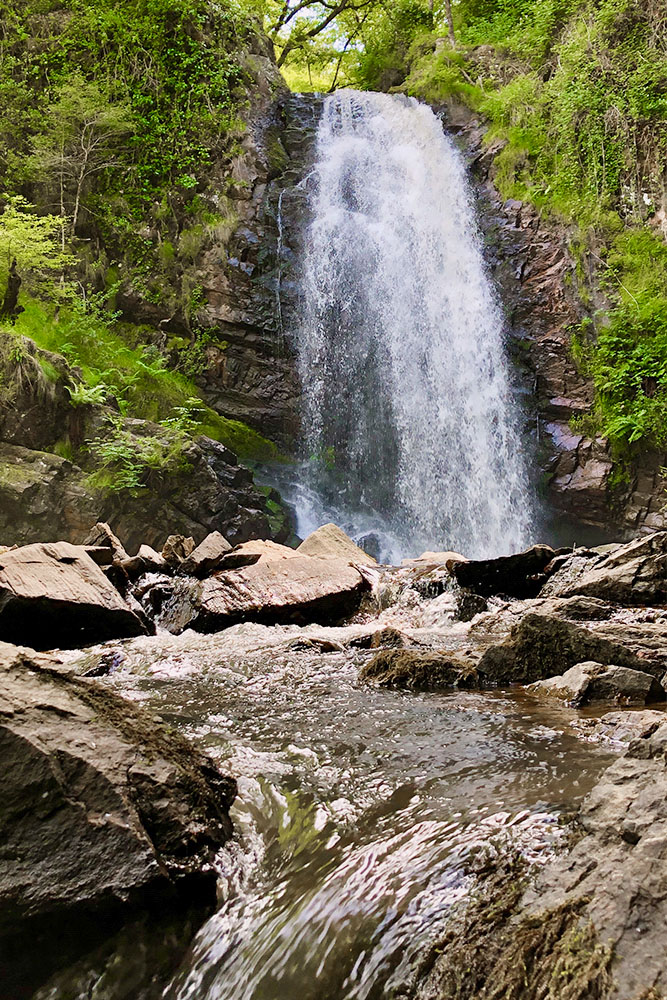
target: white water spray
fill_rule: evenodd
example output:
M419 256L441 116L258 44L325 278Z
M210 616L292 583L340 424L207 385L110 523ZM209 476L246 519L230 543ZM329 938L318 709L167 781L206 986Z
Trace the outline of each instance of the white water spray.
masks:
M411 99L347 90L327 97L318 131L311 221L304 252L304 305L296 342L304 396L304 433L312 471L309 484L323 500L319 510L300 510L303 527L332 515L359 536L373 524L388 557L413 554L425 548L456 549L470 556L489 556L517 550L530 541L531 505L521 445L518 406L512 394L502 335L502 319L485 271L463 161L430 108Z

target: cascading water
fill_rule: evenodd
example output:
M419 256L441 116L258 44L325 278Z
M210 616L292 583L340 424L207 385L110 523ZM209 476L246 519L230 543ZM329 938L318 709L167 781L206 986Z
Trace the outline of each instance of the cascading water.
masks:
M412 99L344 90L326 98L318 133L311 223L304 246L303 307L296 339L303 393L305 447L310 458L307 488L302 494L299 512L302 532L332 517L358 537L370 530L384 540L382 556L390 559L431 548L460 550L470 556L489 556L517 550L531 539L531 502L522 452L519 408L513 396L503 343L501 315L485 271L463 161L430 109Z

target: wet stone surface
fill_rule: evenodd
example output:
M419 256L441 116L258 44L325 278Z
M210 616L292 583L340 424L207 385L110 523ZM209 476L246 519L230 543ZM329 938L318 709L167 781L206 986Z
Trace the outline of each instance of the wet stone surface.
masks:
M542 863L564 836L558 820L572 813L617 751L606 743L583 740L570 726L577 713L558 704L544 705L523 691L411 693L373 689L358 682L358 671L377 651L346 645L377 630L377 621L344 628L239 625L211 637L190 633L121 642L71 657L70 666L89 669L103 656L114 663L107 683L122 694L150 706L167 723L192 738L238 779L239 795L232 812L237 833L220 855L221 907L203 926L165 995L171 1000L284 1000L334 997L346 1000L380 1000L409 982L424 945L441 929L453 902L468 893L474 868L513 844L532 862ZM455 626L449 641L461 645Z

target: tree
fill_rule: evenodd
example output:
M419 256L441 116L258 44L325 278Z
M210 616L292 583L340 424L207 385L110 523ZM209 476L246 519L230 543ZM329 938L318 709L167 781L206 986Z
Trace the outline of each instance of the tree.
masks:
M0 284L5 290L0 314L5 318L14 319L21 310L18 306L18 294L21 283L21 273L29 273L38 279L43 276L60 274L72 260L72 256L63 250L60 239L61 219L55 215L37 215L32 205L23 197L16 196L6 199L5 209L0 216Z
M277 61L278 66L282 67L286 60L295 50L304 49L318 36L338 22L343 14L358 14L378 5L378 0L281 0L273 4L266 17L266 30L273 41L280 49ZM351 39L345 45L345 51Z
M32 167L35 172L50 174L58 181L61 227L61 248L64 252L66 241L67 218L71 219L71 235L76 236L83 195L87 182L98 172L119 165L115 150L120 140L135 131L130 110L126 104L112 103L104 92L95 84L76 76L60 87L56 101L48 107L41 132L33 141Z

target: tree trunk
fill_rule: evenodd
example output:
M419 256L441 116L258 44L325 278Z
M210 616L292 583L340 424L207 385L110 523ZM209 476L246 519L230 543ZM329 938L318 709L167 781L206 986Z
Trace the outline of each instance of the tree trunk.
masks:
M24 310L18 306L18 300L19 292L22 280L17 271L17 261L14 259L8 273L7 284L4 299L0 308L0 319L4 319L8 318L13 325L18 315Z
M455 37L452 11L451 0L445 0L445 8L448 30L449 39L452 47L456 47L456 41Z

